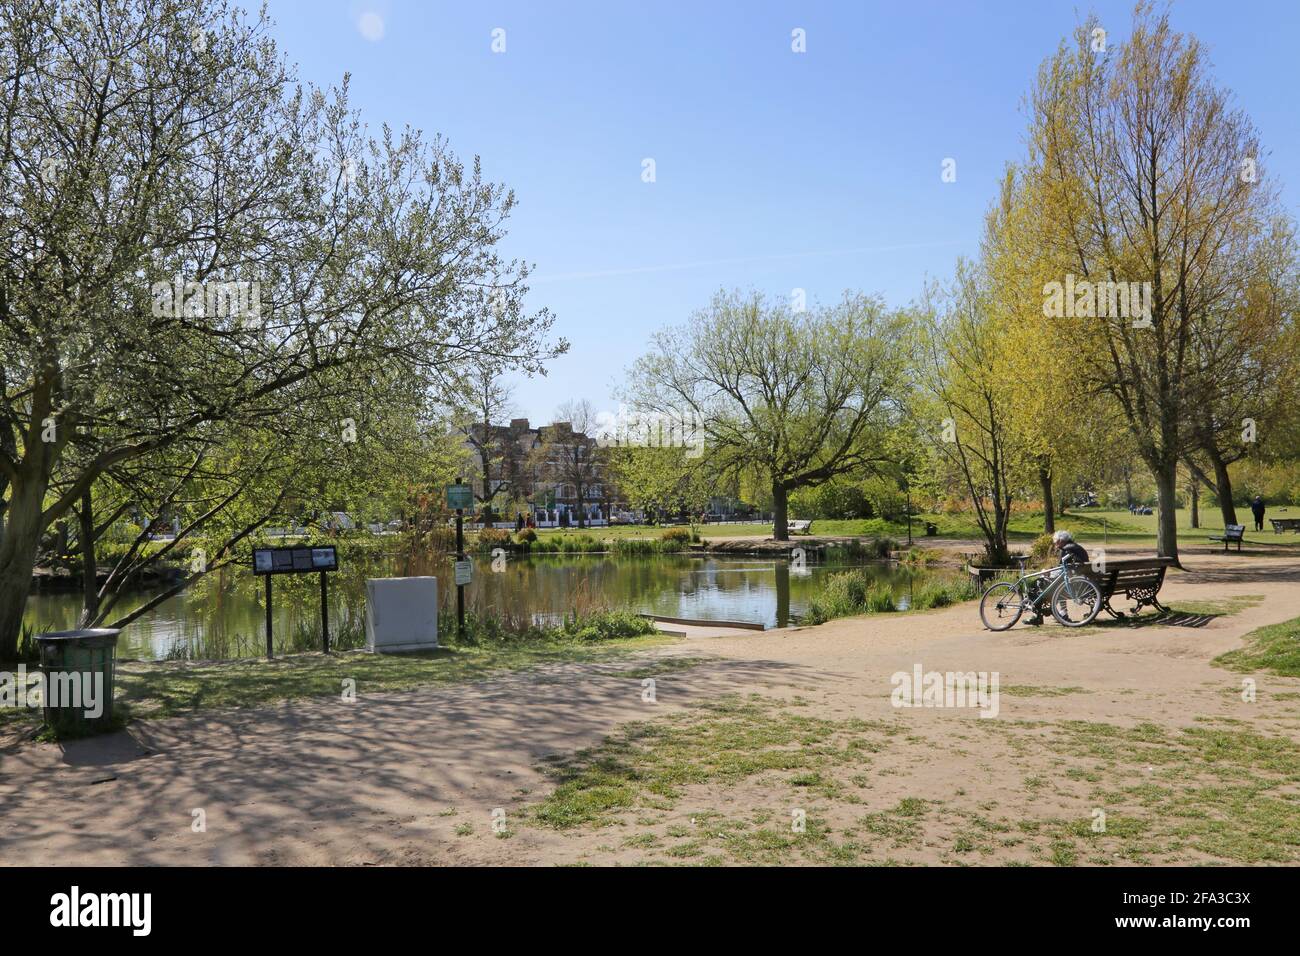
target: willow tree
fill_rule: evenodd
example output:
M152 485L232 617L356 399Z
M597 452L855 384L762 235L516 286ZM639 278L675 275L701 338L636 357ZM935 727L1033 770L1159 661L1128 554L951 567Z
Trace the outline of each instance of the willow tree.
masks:
M0 177L0 502L0 660L14 655L39 540L112 468L203 439L206 431L278 420L288 427L306 410L338 397L363 416L368 385L380 371L400 375L425 394L443 387L467 356L492 354L529 369L545 358L549 314L525 315L519 302L528 270L494 251L514 196L459 162L441 140L427 142L414 130L369 137L347 105L346 91L302 90L268 35L269 23L214 0L68 0L15 0L0 12Z
M900 415L896 399L904 376L905 354L897 345L909 325L906 314L889 311L880 300L860 294L847 294L836 304L794 314L786 305L770 303L757 293L719 292L708 307L694 314L685 325L660 331L652 338L653 349L633 366L631 393L639 409L698 427L703 446L698 465L721 482L739 481L745 475L759 474L771 490L774 539L788 540L787 509L790 492L886 462L882 438Z
M1059 300L1062 287L1077 294L1057 326L1058 338L1078 362L1078 375L1108 391L1119 403L1139 454L1155 479L1159 506L1158 547L1160 554L1177 558L1177 474L1179 462L1197 445L1191 417L1213 383L1227 379L1240 357L1230 350L1198 351L1196 342L1216 333L1216 320L1241 287L1243 271L1274 201L1264 177L1259 140L1250 122L1209 75L1206 53L1197 39L1173 31L1166 16L1139 5L1129 40L1121 44L1097 44L1095 18L1080 25L1073 44L1065 44L1041 67L1031 99L1029 175L1035 179L1039 249L1055 263L1053 295Z

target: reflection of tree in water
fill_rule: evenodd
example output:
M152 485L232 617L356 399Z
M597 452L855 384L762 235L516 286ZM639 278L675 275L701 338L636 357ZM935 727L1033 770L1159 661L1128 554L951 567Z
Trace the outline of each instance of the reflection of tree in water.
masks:
M829 573L861 566L877 580L889 581L897 594L906 595L908 572L896 565L855 561L810 564L806 572L792 570L787 560L685 556L621 557L613 555L531 555L510 554L502 572L493 572L491 555L474 555L474 582L467 590L467 607L477 613L498 615L508 624L557 622L563 615L605 608L623 608L668 616L742 620L784 627L797 621ZM121 656L219 658L262 655L265 647L264 581L243 567L229 567L212 574L124 631ZM395 542L391 553L355 548L340 551L340 569L329 574L331 642L336 646L358 646L363 637L367 578L431 574L439 579L439 600L444 610L454 612L451 554L432 546L415 549ZM274 585L274 620L277 653L320 648L319 575L277 575ZM35 595L28 611L32 626L42 630L73 626L81 601L76 594Z

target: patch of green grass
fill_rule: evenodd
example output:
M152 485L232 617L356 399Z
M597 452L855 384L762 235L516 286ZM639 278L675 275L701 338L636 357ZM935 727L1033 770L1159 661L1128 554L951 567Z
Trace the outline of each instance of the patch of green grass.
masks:
M1245 647L1227 652L1214 659L1214 664L1236 672L1263 671L1286 677L1300 677L1300 617L1285 622L1256 629L1244 636Z
M1010 685L1000 688L1002 694L1019 697L1059 697L1077 693L1089 693L1084 688L1076 686L1058 687L1027 685Z
M1193 851L1219 860L1243 863L1296 862L1300 857L1300 751L1288 737L1259 734L1239 725L1167 729L1148 722L1129 727L1082 721L1068 721L1053 725L1051 735L1033 739L1049 750L1094 762L1085 779L1102 782L1090 797L1107 813L1105 831L1093 832L1090 819L1044 821L1041 832L1050 839L1049 854L1053 862L1074 863L1081 848L1094 854L1096 862L1112 862L1115 857L1134 863L1188 859L1183 855Z
M613 824L624 812L673 808L687 786L724 785L754 776L770 777L773 792L784 792L789 807L808 807L810 800L839 798L842 787L832 772L837 768L862 766L870 751L854 745L865 734L878 732L864 721L830 721L804 716L784 703L752 694L748 699L730 695L659 721L630 724L600 745L547 768L557 782L555 790L529 812L534 823L559 830ZM695 814L700 827L712 833L719 849L739 859L768 853L763 836L737 836L736 827L718 824L707 814ZM815 830L811 823L795 842L807 848L817 843L818 853L831 854L831 844L805 838ZM669 828L668 835L696 839L700 836L690 828Z
M800 745L828 738L834 727L829 723L785 712L774 717L775 704L756 696L746 701L730 696L705 704L702 708L655 723L633 723L595 750L581 752L552 770L558 781L557 789L534 811L535 820L558 829L611 822L611 811L625 809L653 796L671 806L683 785L735 779L770 770L800 771L815 768L822 758L812 748Z
M893 848L904 848L919 845L921 830L921 821L925 815L926 802L918 798L904 798L894 808L867 814L860 819L859 825L867 833L883 841L888 841Z
M1217 617L1231 615L1264 602L1264 595L1244 595L1230 597L1218 600L1203 600L1199 601L1181 600L1171 605L1170 610L1175 613Z

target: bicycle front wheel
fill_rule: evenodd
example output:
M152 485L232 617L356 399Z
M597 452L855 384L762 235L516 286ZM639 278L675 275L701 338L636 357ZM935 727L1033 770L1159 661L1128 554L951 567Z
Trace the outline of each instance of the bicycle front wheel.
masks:
M1087 578L1077 577L1069 581L1067 585L1061 587L1053 599L1051 608L1053 616L1060 624L1069 627L1080 627L1091 623L1100 611L1102 603L1101 593L1097 585Z
M982 596L980 606L980 616L986 628L992 631L1005 631L1014 625L1019 619L1024 609L1024 596L1016 585L1004 581L990 586Z

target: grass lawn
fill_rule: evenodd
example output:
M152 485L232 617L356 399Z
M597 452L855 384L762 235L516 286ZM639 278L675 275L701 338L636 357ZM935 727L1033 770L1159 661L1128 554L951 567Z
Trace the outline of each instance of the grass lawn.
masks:
M690 529L690 525L617 525L580 529L575 526L565 529L559 528L535 529L539 538L545 538L585 534L600 540L612 540L622 538L659 538L670 526ZM720 536L771 536L771 523L759 524L724 524L698 524L694 526L703 536L713 535Z
M1070 530L1081 542L1155 549L1157 516L1130 515L1127 510L1071 509L1056 519L1056 528ZM907 536L907 522L876 519L815 519L811 528L813 536L886 538L905 543ZM927 521L936 524L938 539L982 539L982 534L973 513L945 514L924 513L912 516L913 542L924 544ZM1204 507L1200 510L1200 528L1191 528L1189 509L1178 510L1179 543L1184 546L1209 547L1208 535L1222 533L1223 523L1218 508ZM586 529L540 529L538 535L545 538L584 534L608 542L620 538L659 538L665 529L661 526L634 525ZM738 537L771 538L771 524L722 524L696 525L696 529L704 540ZM1279 550L1283 553L1300 552L1300 534L1274 534L1271 529L1264 532L1246 531L1245 546L1249 549ZM1009 538L1013 543L1024 546L1043 533L1042 511L1017 513L1009 523ZM1300 516L1300 507L1284 508L1270 508L1269 515ZM1238 519L1254 527L1249 511L1240 508Z
M1130 515L1126 510L1069 509L1065 515L1056 517L1056 528L1069 530L1081 541L1136 545L1149 544L1154 548L1157 528L1157 516ZM882 519L862 520L815 520L811 530L818 535L847 535L886 536L906 540L907 522L889 522ZM936 523L939 538L981 538L982 534L973 514L921 514L913 517L913 540L923 540L925 523ZM1200 512L1200 528L1192 529L1189 509L1180 509L1177 514L1180 543L1186 545L1208 545L1207 535L1222 533L1223 523L1218 509L1202 508ZM1283 546L1300 549L1300 536L1294 533L1277 535L1270 529L1263 532L1252 532L1253 518L1243 519L1239 508L1238 520L1247 522L1246 547ZM1027 542L1043 533L1043 516L1041 511L1015 514L1009 524L1009 536L1013 541ZM1299 507L1289 509L1288 516L1300 516ZM1269 513L1276 516L1281 509L1274 508ZM712 529L706 528L702 530L707 538Z
M646 863L791 865L805 863L894 865L928 848L946 863L1097 865L1178 862L1293 863L1300 859L1300 756L1288 738L1257 733L1230 721L1173 729L1147 723L1129 728L1093 721L971 721L971 735L1000 734L1025 766L1044 769L1025 778L1013 800L968 796L959 782L867 811L883 773L896 778L912 760L938 760L936 744L903 717L888 720L822 719L798 712L801 704L751 695L727 697L665 719L627 725L603 744L552 765L556 789L524 810L525 825L562 831L603 829L610 833L609 848L637 849ZM738 786L763 794L757 805L727 806L720 797ZM1084 692L1080 687L1042 688L1016 687L1021 696L1056 696ZM956 753L965 754L970 736L960 734ZM1096 828L1097 810L1104 811L1104 826Z
M610 661L631 652L672 642L673 638L658 634L590 643L559 640L444 647L429 653L382 655L358 651L290 655L273 660L255 659L217 662L126 662L118 665L114 708L123 723L133 719L166 717L211 708L265 706L282 700L341 695L345 680L355 681L356 694L403 690L427 685L483 679L505 671L528 669L553 663ZM0 708L0 732L21 724L36 726L42 720L39 709Z
M1292 620L1260 628L1245 635L1245 647L1221 655L1214 660L1215 664L1236 672L1266 671L1280 676L1300 677L1300 617Z

